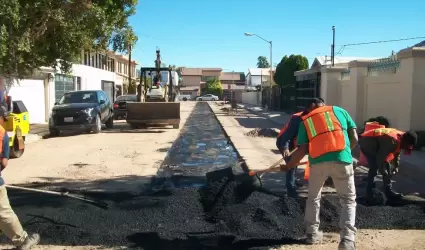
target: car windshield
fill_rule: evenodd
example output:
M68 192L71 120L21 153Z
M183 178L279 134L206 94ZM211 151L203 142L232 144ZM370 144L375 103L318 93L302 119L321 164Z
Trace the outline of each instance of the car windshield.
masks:
M97 93L95 92L70 92L72 93L67 93L60 99L59 104L63 104L82 103L98 103Z
M117 98L117 101L135 101L137 100L137 96L135 95L126 95L122 96L118 96Z

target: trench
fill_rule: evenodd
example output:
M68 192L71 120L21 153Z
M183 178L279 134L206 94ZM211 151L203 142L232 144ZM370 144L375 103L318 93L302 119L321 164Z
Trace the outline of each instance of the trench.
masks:
M237 172L243 172L241 168L237 167L239 160L238 154L222 128L208 104L203 102L198 102L194 108L180 132L178 139L172 145L158 171L157 175L152 182L152 187L169 187L173 188L194 187L200 187L205 186L206 182L205 174L211 171L231 167Z

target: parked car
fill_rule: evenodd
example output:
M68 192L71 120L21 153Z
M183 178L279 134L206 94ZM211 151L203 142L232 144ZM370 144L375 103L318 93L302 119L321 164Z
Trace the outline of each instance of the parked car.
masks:
M207 94L196 98L197 101L217 101L219 100L218 96L216 96L211 94Z
M105 124L107 128L113 128L113 106L111 101L103 90L96 90L94 91L74 91L66 93L62 97L58 102L56 102L49 119L49 130L51 136L58 136L61 131L77 130L98 133L101 131L101 125Z
M178 95L177 98L178 101L190 101L192 99L191 96L192 95Z
M113 103L114 115L114 119L124 119L126 118L127 108L127 102L136 102L137 100L137 95L120 95L122 96L118 96L114 104Z

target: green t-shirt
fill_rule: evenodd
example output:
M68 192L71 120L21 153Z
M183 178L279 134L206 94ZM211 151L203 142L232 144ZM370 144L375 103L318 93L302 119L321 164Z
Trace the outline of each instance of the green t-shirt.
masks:
M354 129L356 128L356 124L346 110L342 108L337 106L333 106L333 110L335 115L341 124L343 130L346 146L344 150L337 152L331 152L323 155L314 159L309 156L309 161L311 165L316 164L324 162L341 162L350 164L353 162L352 157L350 145L350 141L348 135L347 130ZM309 143L307 133L305 127L302 122L299 127L297 138L297 144L301 145Z

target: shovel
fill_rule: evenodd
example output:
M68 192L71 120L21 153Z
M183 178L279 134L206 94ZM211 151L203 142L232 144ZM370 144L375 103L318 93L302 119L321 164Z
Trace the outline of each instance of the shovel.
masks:
M71 198L75 199L91 204L100 208L107 209L108 209L108 204L104 202L100 201L97 201L78 196L76 195L70 194L67 192L60 192L44 190L31 188L9 185L4 185L9 189L13 189L17 190L35 192L48 194Z

